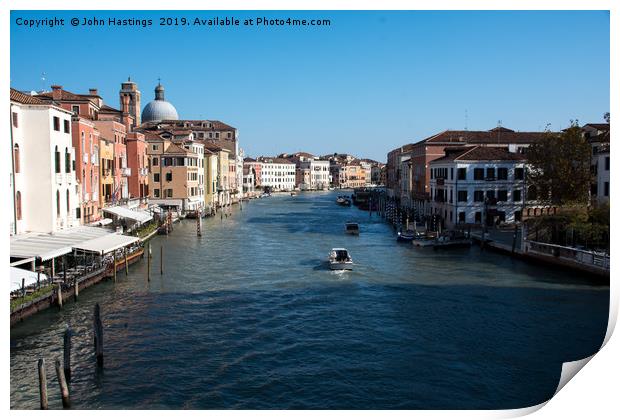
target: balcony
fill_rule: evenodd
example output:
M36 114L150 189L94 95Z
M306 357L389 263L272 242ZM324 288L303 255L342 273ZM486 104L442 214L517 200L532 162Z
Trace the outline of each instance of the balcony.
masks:
M131 168L127 167L128 168L121 168L121 174L123 177L127 177L131 176Z
M148 174L148 168L144 167L146 168L140 168L139 171L139 175L143 176L147 176Z
M89 161L88 155L87 153L83 153L83 163L88 163Z
M91 164L98 165L98 156L94 155L91 155Z

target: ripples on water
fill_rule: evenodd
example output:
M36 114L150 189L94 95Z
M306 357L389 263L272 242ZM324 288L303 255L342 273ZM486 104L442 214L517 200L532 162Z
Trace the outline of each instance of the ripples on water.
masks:
M609 288L595 286L577 275L528 264L494 253L481 253L478 248L440 252L396 244L392 228L364 212L334 205L336 193L303 193L295 197L279 196L249 202L222 221L217 217L205 220L202 238L197 238L193 221L181 222L170 236L153 239L153 279L147 284L145 260L131 267L128 279L120 273L117 284L106 282L81 292L79 303L46 311L11 329L11 408L38 408L37 358L46 357L50 408L61 408L52 361L61 357L62 334L67 324L74 330L72 400L75 408L300 408L517 408L539 403L552 396L559 379L562 362L587 357L599 348L606 330L609 300ZM92 348L92 307L100 301L105 331L105 370L96 371ZM348 247L356 264L353 272L331 272L324 263L330 248ZM344 221L360 222L361 236L344 236ZM159 246L165 247L165 275L159 276Z

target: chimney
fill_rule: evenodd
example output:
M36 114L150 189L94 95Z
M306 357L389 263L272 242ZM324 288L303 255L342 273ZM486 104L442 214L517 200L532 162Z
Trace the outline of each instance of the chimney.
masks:
M89 91L89 95L96 96L98 96L98 89L94 88L90 88Z
M52 90L52 98L55 100L60 100L62 97L62 86L60 85L53 85L51 86Z

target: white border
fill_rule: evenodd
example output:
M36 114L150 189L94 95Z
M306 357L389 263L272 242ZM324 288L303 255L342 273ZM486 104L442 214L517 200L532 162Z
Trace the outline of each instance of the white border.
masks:
M1 45L5 55L0 66L5 93L9 90L9 12L11 8L19 10L146 10L171 9L170 4L174 4L174 10L342 10L350 9L373 10L591 10L611 10L611 57L610 86L613 93L610 97L610 112L614 115L620 115L618 104L618 44L619 2L604 0L579 1L575 0L468 0L452 0L425 2L417 0L405 1L384 0L380 2L341 0L294 0L236 0L222 1L176 0L172 3L159 4L150 0L135 0L128 4L127 0L107 0L98 4L74 0L55 2L40 0L0 0L0 17L2 24L0 35ZM578 379L571 381L547 404L519 410L493 411L389 411L332 411L317 413L313 411L294 412L288 411L235 412L231 411L192 411L182 414L190 417L215 416L219 418L236 418L249 416L267 418L314 418L318 415L331 418L346 417L360 420L386 416L401 418L411 417L449 419L456 418L499 418L519 416L533 412L546 405L544 409L536 412L536 418L582 419L587 416L601 419L615 417L619 411L616 391L620 372L618 358L620 347L617 338L609 340L617 319L618 305L618 295L617 284L612 280L610 313L610 321L604 348L580 373ZM38 417L68 417L88 415L97 418L108 417L108 412L61 412L13 411L9 414L15 418ZM10 376L8 339L2 349L5 365L5 380L2 394L4 405L8 411L10 404L9 380ZM113 415L130 416L146 416L162 419L171 415L165 412L125 411ZM7 261L9 241L6 234L0 242L0 247ZM611 196L620 197L620 182L611 184ZM0 153L3 168L8 168L9 153ZM6 206L0 206L0 220L7 220ZM8 116L8 99L2 102L3 116ZM8 133L8 118L2 118L3 133ZM612 234L612 254L619 239ZM618 212L612 206L612 220L618 220ZM9 337L8 319L5 325L4 337ZM3 300L4 313L8 313L8 300ZM620 159L612 157L612 165L615 169ZM8 269L3 266L3 279L8 277ZM612 279L614 275L616 265L612 263ZM576 57L580 57L580 52L576 51Z

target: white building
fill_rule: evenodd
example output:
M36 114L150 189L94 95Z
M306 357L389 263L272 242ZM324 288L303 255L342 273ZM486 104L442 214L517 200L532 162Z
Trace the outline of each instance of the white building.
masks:
M499 222L511 223L521 221L526 197L525 173L526 164L524 155L510 152L504 148L479 146L446 148L446 156L430 162L430 172L431 212L438 215L447 229L459 224L485 224L490 225Z
M591 186L590 192L592 200L600 204L610 201L610 149L609 145L610 137L610 123L602 124L586 124L582 129L592 148L592 155L591 166L592 172L596 179Z
M11 173L11 187L13 191L13 206L11 225L11 234L18 234L26 232L52 232L79 225L79 188L75 174L75 152L72 145L71 124L72 113L53 104L11 89L10 94L11 144L13 155Z
M243 196L246 197L252 196L255 190L255 170L253 166L247 165L243 165Z
M256 160L261 163L261 185L263 188L268 187L275 191L290 191L295 189L295 179L296 167L295 163L283 158L260 157Z
M305 189L300 185L300 189L321 190L329 188L330 182L330 162L328 161L316 160L312 159L299 162L299 166L301 170L309 170L309 184Z

